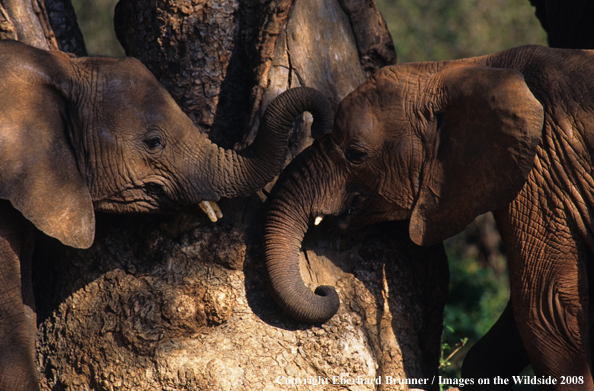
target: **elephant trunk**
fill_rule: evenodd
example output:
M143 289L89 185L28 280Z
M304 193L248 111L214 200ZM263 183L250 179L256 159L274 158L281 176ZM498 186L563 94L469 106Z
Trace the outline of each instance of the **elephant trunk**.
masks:
M330 286L319 286L313 293L304 283L299 272L299 257L301 244L309 225L321 211L324 202L321 198L324 194L331 195L326 191L322 191L316 183L322 183L314 178L321 173L331 173L330 167L323 167L313 160L312 149L318 149L320 142L316 142L313 146L298 156L281 175L272 193L266 221L264 237L264 255L269 278L274 297L280 306L288 313L297 320L310 323L322 323L330 319L338 310L340 303L339 298L334 288Z
M316 138L331 131L333 115L330 103L320 92L314 89L305 87L300 87L285 91L274 99L267 108L262 118L258 133L253 143L243 150L237 152L216 147L211 150L210 162L215 168L210 180L211 188L221 197L231 198L246 196L262 188L268 183L282 170L288 151L288 143L296 117L307 111L311 113L314 119L312 127L312 134Z

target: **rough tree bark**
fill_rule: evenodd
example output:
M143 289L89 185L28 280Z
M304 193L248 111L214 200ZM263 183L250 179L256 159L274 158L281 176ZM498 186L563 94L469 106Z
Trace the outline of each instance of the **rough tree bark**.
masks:
M37 357L44 390L265 390L293 388L291 382L307 381L299 389L338 389L361 390L408 389L406 384L386 384L387 376L400 380L430 378L436 374L443 312L448 286L447 262L442 246L419 248L408 239L407 223L386 223L353 233L333 231L331 221L312 230L306 238L301 258L302 276L307 283L336 285L342 301L338 314L325 325L309 326L295 322L280 310L267 290L260 245L266 190L249 198L221 201L225 219L213 224L194 209L174 216L129 216L97 215L97 237L91 249L84 251L70 249L39 233L37 240L34 275L39 324ZM301 84L321 90L335 105L377 68L397 61L391 39L373 1L265 0L141 1L121 0L116 10L116 30L127 54L140 58L162 82L194 122L216 142L229 148L249 144L257 131L259 117L269 102L281 91ZM78 37L76 22L59 10L68 10L68 0L53 0L48 12L61 49L84 55L84 43ZM291 158L311 142L308 131L309 117L296 121ZM359 375L363 384L331 385L334 376L355 383ZM416 388L438 389L438 385L427 384ZM380 376L383 384L368 384ZM328 379L329 385L311 384Z
M3 0L0 4L0 39L12 39L21 41L38 48L48 50L55 50L59 48L54 34L50 24L43 0Z

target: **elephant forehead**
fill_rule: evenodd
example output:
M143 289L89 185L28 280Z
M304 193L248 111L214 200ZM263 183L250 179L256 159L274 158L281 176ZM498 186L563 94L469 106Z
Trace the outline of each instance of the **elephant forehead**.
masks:
M364 143L370 147L377 147L383 143L389 138L392 139L398 135L404 135L408 128L402 102L396 102L388 108L383 105L373 105L373 101L364 99L360 99L357 105L346 105L337 113L335 134L339 143L343 144L347 143L360 142Z
M336 117L336 125L338 126L339 130L345 132L361 128L368 128L373 121L374 114L373 103L368 100L369 94L364 93L364 91L357 90L341 100Z
M336 120L336 124L340 133L347 137L351 137L370 132L377 124L377 120L373 108L367 105L360 105L358 106L342 107L337 116Z
M167 127L169 131L173 131L172 125L179 125L183 128L187 127L190 120L181 110L170 95L154 78L146 69L141 73L135 76L125 77L127 73L119 74L107 74L105 84L101 88L101 113L108 113L108 118L104 118L111 128L117 128L120 133L135 133L141 129L146 130L157 127Z

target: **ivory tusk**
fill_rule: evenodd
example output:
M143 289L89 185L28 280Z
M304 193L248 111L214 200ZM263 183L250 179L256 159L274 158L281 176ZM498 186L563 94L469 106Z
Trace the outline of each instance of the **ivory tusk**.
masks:
M315 218L314 225L316 225L316 226L320 224L323 219L323 217L324 216L320 215Z
M219 218L223 218L222 213L219 207L215 202L211 201L202 201L199 205L200 207L207 215L212 222L216 222Z
M208 201L213 209L217 218L219 219L223 217L222 211L221 210L217 203L214 201Z

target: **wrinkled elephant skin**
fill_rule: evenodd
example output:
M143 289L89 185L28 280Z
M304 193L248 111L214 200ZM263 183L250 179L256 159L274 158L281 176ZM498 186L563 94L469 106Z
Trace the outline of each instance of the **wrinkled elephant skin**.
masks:
M258 135L250 146L239 152L219 148L198 130L151 73L138 60L131 58L71 58L64 53L39 50L15 41L0 41L0 391L39 390L33 359L35 331L35 317L30 276L32 233L37 229L69 246L86 249L93 243L95 232L95 210L120 213L157 212L173 212L189 205L201 204L213 221L222 215L214 202L222 198L245 196L263 187L275 177L284 165L294 118L308 110L314 117L313 133L320 135L331 129L331 106L322 95L313 89L302 88L286 91L271 102L262 118Z
M588 269L592 268L594 245L594 178L592 173L594 144L594 52L527 46L471 59L398 65L383 68L339 103L333 133L314 143L284 171L272 192L265 232L265 257L275 298L284 309L297 319L309 322L322 322L332 317L340 305L333 287L318 287L315 294L305 287L298 273L297 258L302 238L310 224L332 215L341 227L355 227L387 220L410 219L409 231L412 241L422 245L439 242L462 231L476 216L492 210L505 243L509 262L511 297L509 306L491 331L469 352L461 375L472 378L516 375L531 362L537 376L552 376L558 383L548 388L593 390L590 331L591 325Z

